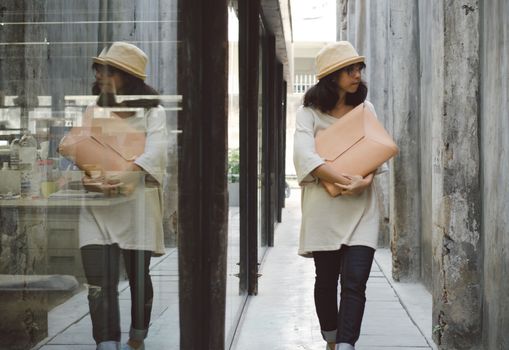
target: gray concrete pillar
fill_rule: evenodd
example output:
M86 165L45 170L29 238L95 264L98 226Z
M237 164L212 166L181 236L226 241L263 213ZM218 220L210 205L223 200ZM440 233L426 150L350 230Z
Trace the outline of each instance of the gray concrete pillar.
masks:
M375 105L378 117L388 130L393 130L392 121L389 117L388 110L389 93L388 92L388 71L386 68L388 64L387 36L388 18L387 11L388 7L386 1L374 0L368 1L368 19L366 22L369 29L369 34L368 38L369 46L369 59L366 74L369 85L368 99ZM381 218L379 240L379 247L390 247L390 219L389 204L390 200L389 183L389 174L385 175L376 177L377 195L378 193L381 212Z
M392 130L392 118L389 118L388 109L389 100L388 79L388 61L387 38L388 16L387 12L388 8L386 0L367 0L366 5L365 36L365 43L358 43L362 46L361 53L367 56L367 66L365 74L365 78L368 83L368 99L375 107L379 119L388 130ZM375 184L377 191L381 213L381 218L379 240L379 247L389 247L390 243L390 224L389 203L390 199L389 190L389 174L375 177Z
M356 33L355 29L356 25L355 21L356 17L356 7L357 1L355 0L346 0L346 5L345 3L347 14L346 33L346 37L348 41L350 41L355 47L356 39Z
M348 0L336 0L336 4L337 22L336 27L337 31L336 33L336 37L338 41L343 40L347 40L347 31L348 11L347 13L348 5Z
M159 57L157 58L158 66L157 74L158 82L157 86L161 94L168 94L173 95L177 94L177 25L178 21L177 0L159 0L159 17L162 22L160 25L159 37L161 41L160 48ZM178 233L177 227L178 205L178 150L177 133L175 133L178 128L178 111L174 110L167 110L167 126L170 131L169 136L168 162L167 171L168 175L164 190L164 218L163 220L166 242L168 246L176 246ZM168 105L174 108L180 106L180 102L175 104Z
M393 276L395 280L417 280L420 275L420 206L419 161L419 73L418 38L418 12L417 1L396 0L388 2L388 49L390 53L388 58L389 90L389 99L388 114L392 120L392 134L400 149L400 153L393 161L390 176L390 196L391 248L393 255Z
M509 17L509 2L501 0L495 1L484 1L482 7L481 67L482 87L481 95L482 99L480 124L481 132L481 157L483 205L482 231L484 250L483 289L483 344L485 349L509 349L509 310L509 253L509 220L509 120L508 116L509 104L509 58L507 54L509 47L509 27L506 22Z
M20 107L20 126L28 129L28 113L38 106L38 95L42 95L47 88L41 78L47 76L46 64L39 58L48 56L48 45L32 44L21 45L20 43L36 43L43 42L47 37L46 28L31 26L25 26L15 23L44 21L44 1L21 1L7 0L2 2L2 9L0 13L0 21L8 23L0 27L0 42L5 43L0 50L0 80L4 80L0 85L5 95L15 95L19 97L13 102Z
M361 0L349 0L349 3L353 9L352 13L350 14L349 33L351 43L360 51L367 51L365 50L360 50L366 48L369 44L369 31L368 27L369 25L368 21L369 9L369 1Z
M388 94L387 49L387 5L386 0L350 0L352 9L356 10L355 14L347 13L348 1L344 0L338 3L338 23L344 26L345 31L340 33L338 28L338 40L348 40L352 42L360 54L366 56L367 68L363 78L368 84L368 99L375 107L378 117L388 130L392 130L392 120L387 117L388 99ZM389 204L389 175L375 177L379 204L382 212L381 217L379 241L379 246L388 247L390 243ZM353 37L346 37L346 16L349 16L350 25L356 29L350 32Z
M447 2L435 0L432 6L433 24L432 41L435 45L433 70L438 72L436 82L433 87L444 92L432 101L437 107L432 115L432 151L433 171L432 175L433 241L433 313L434 339L440 349L478 349L481 336L481 272L482 254L480 238L481 206L479 169L479 1Z
M13 25L4 25L0 27L0 42L5 44L0 46L0 80L0 89L3 95L17 95L23 88L23 78L25 73L24 58L24 45L6 45L9 43L18 43L24 41L25 31L25 26ZM0 11L0 22L23 22L25 5L24 1L8 0L1 3L9 11Z
M443 63L443 54L437 54L437 46L440 42L434 39L433 31L436 25L432 11L432 3L428 1L420 1L419 6L420 72L421 76L420 83L420 140L419 144L421 161L420 166L421 210L421 280L428 290L432 291L432 172L432 116L441 115L441 105L438 100L442 93L441 75Z

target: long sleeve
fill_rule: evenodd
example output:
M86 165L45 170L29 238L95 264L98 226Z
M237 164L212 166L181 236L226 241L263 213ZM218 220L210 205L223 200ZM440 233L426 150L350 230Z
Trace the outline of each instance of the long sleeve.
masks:
M164 110L160 105L159 107L150 109L146 116L147 130L144 153L139 156L134 162L141 167L152 176L160 183L162 183L165 171L167 155L167 146L168 138L166 124L166 115Z
M296 128L294 136L294 151L293 158L299 185L303 186L307 183L314 182L316 180L310 173L319 166L325 163L323 159L317 154L315 149L314 128L314 116L311 110L305 107L299 107L296 116Z

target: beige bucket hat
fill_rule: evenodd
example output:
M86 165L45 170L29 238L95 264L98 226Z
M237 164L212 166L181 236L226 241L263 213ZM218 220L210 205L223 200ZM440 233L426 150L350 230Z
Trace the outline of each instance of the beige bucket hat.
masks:
M105 56L107 51L108 51L107 47L104 47L100 54L96 57L94 57L92 58L93 62L98 64L105 65L106 63L104 56Z
M319 51L315 59L316 71L317 72L316 76L318 80L340 69L352 64L365 61L365 56L360 56L350 42L346 41L340 41L334 43L328 44Z
M93 58L93 62L101 64L106 64L128 73L141 79L145 80L147 76L146 73L146 68L148 60L148 56L140 49L135 45L124 42L114 42L109 49L103 49L99 56Z

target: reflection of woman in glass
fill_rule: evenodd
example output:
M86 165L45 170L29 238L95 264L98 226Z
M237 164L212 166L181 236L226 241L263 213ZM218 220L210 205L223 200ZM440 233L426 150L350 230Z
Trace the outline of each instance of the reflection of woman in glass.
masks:
M110 111L113 117L119 118L136 128L143 128L146 136L144 152L124 171L111 176L106 172L97 178L88 173L83 180L86 187L94 187L109 196L126 195L118 197L120 203L105 208L95 207L83 207L80 217L80 244L84 268L89 290L88 296L93 329L93 335L99 350L119 349L121 335L118 296L119 258L122 253L129 281L131 296L131 325L128 342L121 349L143 349L149 326L152 306L153 291L149 268L151 254L164 254L162 219L161 186L166 164L166 142L167 138L165 112L159 104L156 91L144 83L147 57L137 46L122 42L116 42L104 53L93 60L96 79L93 90L99 94L97 105L88 107L84 117L84 126L91 122L95 116L105 110ZM132 111L121 111L122 107L134 107L143 110L143 118L136 117ZM116 95L139 95L121 103L116 102Z
M350 43L343 41L325 46L318 54L316 59L318 83L309 89L304 96L304 106L297 111L294 145L294 160L299 182L302 187L302 218L300 238L299 255L314 258L316 272L315 291L315 303L323 338L327 343L327 350L352 350L359 337L366 299L365 291L378 239L379 214L376 197L372 185L374 172L365 177L355 174L339 174L316 153L314 138L318 131L325 129L363 102L374 113L373 105L366 101L367 87L361 79L361 73L365 65L363 56L359 56ZM321 180L336 184L342 191L339 197L331 197L320 184ZM341 299L338 311L338 281L341 275ZM387 168L385 164L378 170L379 174Z

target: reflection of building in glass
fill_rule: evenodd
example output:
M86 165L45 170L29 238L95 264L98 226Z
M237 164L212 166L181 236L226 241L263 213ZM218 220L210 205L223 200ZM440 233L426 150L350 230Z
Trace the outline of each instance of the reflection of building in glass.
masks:
M212 294L216 289L224 291L226 303L215 307L208 317L222 320L215 323L221 329L211 334L228 347L231 342L247 297L256 292L258 263L271 242L275 223L280 219L284 173L284 145L286 83L292 80L289 45L291 41L289 1L263 1L261 10L245 9L234 1L230 7L211 9L230 16L230 37L228 53L228 69L221 77L211 65L194 65L193 60L179 61L187 47L200 48L189 57L208 57L190 31L178 32L178 25L201 26L204 30L203 43L210 39L228 41L227 34L205 29L210 25L204 18L202 23L185 11L184 1L170 0L131 1L101 0L83 3L64 1L7 2L0 28L0 188L0 295L0 313L5 316L0 322L0 347L29 349L41 340L42 350L59 342L59 336L71 339L67 345L94 344L91 327L79 321L87 318L87 296L82 259L79 248L80 212L84 207L110 214L133 199L129 195L107 196L83 186L84 172L72 157L63 157L58 148L62 138L72 130L86 124L85 111L98 100L92 88L96 77L90 61L113 42L124 41L140 47L148 56L147 83L160 93L159 99L166 115L167 143L166 152L168 159L162 182L163 224L166 255L152 259L151 272L155 291L152 321L156 326L146 342L161 341L160 348L178 349L181 341L202 341L195 335L197 324L204 321L203 312L192 314L191 322L180 318L179 311L188 307L187 293L181 294L182 286L191 286L191 292ZM196 199L188 206L186 181L201 186L209 184L210 179L186 171L189 164L206 165L209 158L181 157L194 144L207 144L206 149L223 149L225 159L228 152L223 138L204 130L201 136L185 126L189 119L202 126L209 116L217 115L216 106L222 104L219 99L206 104L206 95L217 92L228 95L228 120L218 126L229 133L228 141L234 174L228 174L226 165L221 178L236 179L239 203L221 208L229 211L229 232L209 226L208 233L228 240L228 261L217 260L214 268L226 273L216 281L209 281L204 266L194 272L187 268L195 261L206 261L209 255L223 256L226 251L210 245L208 251L197 249L195 232L186 225L187 217L200 222L199 208L218 208L219 202L213 198ZM127 104L113 113L133 113L141 118L146 112L143 108L129 108L129 101L143 100L145 96L117 95L115 102ZM216 77L217 83L189 90L183 81L192 81L197 74ZM69 323L48 329L47 316L50 310L50 318L66 315ZM130 298L125 273L121 272L119 291L121 300ZM91 117L102 120L112 116L99 107ZM203 109L199 116L189 109L188 100ZM248 203L255 211L248 220L242 210ZM256 185L243 188L237 185L249 177ZM254 19L257 25L244 32L239 28ZM20 319L30 309L33 317L21 324ZM87 334L86 339L77 340L76 333ZM192 67L194 73L185 76L186 67ZM165 324L164 331L158 331L157 324ZM24 293L25 303L20 303L20 293ZM135 221L144 219L141 210ZM209 2L196 0L199 7ZM245 61L254 48L257 53ZM212 221L204 219L202 227ZM230 84L220 83L226 77ZM213 167L221 170L221 162Z

